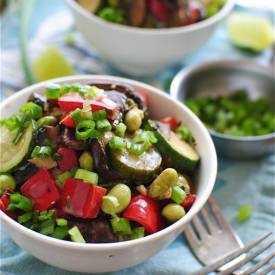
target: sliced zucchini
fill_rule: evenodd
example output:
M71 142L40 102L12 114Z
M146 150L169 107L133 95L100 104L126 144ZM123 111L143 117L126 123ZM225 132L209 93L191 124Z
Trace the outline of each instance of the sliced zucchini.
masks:
M171 131L167 136L163 134L160 130L155 130L155 135L158 141L155 145L160 152L163 157L165 162L168 167L173 167L181 171L187 170L192 171L197 165L200 159L198 154L194 148L188 143L180 138L178 135Z
M153 147L146 152L139 156L131 154L126 150L124 152L114 151L110 151L111 163L115 170L120 174L132 180L139 181L148 181L152 179L156 174L157 176L162 160L161 155Z
M0 172L3 173L9 171L20 163L28 152L31 141L32 140L33 128L32 124L31 123L25 131L19 142L15 145L14 145L12 141L16 135L16 131L9 131L6 127L2 126L0 129L0 149L1 153L0 164Z

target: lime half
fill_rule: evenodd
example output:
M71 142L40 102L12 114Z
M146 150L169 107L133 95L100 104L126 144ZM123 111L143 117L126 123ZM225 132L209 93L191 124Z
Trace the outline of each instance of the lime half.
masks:
M63 55L57 48L53 47L49 47L36 59L34 61L32 65L32 68L34 75L38 81L41 81L59 77L72 75L76 73L75 72L73 68L67 60Z
M254 51L259 52L271 46L273 38L273 31L271 22L267 18L257 15L245 13L236 12L231 14L228 19L228 29L229 37L232 43L237 46L243 48L249 49Z

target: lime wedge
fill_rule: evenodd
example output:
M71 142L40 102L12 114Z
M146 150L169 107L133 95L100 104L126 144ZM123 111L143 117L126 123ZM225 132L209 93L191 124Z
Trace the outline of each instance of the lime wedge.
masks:
M243 48L249 49L254 51L259 52L271 46L273 38L273 34L272 25L270 21L266 18L261 16L247 13L235 12L229 16L228 21L228 29L229 37L232 43L237 46Z
M36 59L34 61L32 65L32 67L33 73L37 80L40 81L46 80L59 77L72 75L76 73L75 72L73 68L67 60L63 55L57 48L53 47L49 47Z

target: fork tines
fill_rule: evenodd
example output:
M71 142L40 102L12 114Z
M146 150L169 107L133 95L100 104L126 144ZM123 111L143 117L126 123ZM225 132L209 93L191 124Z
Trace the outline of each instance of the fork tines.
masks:
M191 274L204 275L210 273L208 272L213 272L222 266L239 256L255 247L258 244L270 236L273 232L268 232L270 233L265 234L253 242L223 258L210 265L205 267L198 271ZM261 247L252 253L244 257L244 258L228 268L218 273L220 275L227 275L238 269L248 262L250 261L273 245L275 241L273 239ZM274 252L269 255L258 263L252 267L238 274L239 275L246 275L251 274L255 272L274 258L275 254ZM262 270L260 274L266 274L271 271L275 269L274 261L264 270Z

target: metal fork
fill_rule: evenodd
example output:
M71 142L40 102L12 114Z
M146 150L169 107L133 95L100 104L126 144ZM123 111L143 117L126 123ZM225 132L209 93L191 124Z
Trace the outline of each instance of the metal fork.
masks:
M239 238L234 232L230 225L225 219L217 203L213 197L210 197L207 203L198 215L194 217L192 221L185 227L184 232L186 238L193 252L198 259L200 261L205 265L209 265L219 260L233 252L238 250L243 247L243 244Z
M252 249L258 244L270 236L273 232L269 232L259 238L255 241L238 250L208 266L205 267L189 275L204 275L213 272L225 264L231 261L235 258ZM275 240L273 239L266 243L258 249L252 253L243 257L243 259L235 263L229 267L216 274L218 275L227 275L237 270L245 264L249 262L259 255L265 251L274 244ZM275 257L275 252L273 252L257 263L243 271L238 272L233 274L244 275L248 275L252 274L260 269L269 262ZM261 270L258 274L263 275L267 274L273 270L275 270L275 263L273 260L270 265Z

